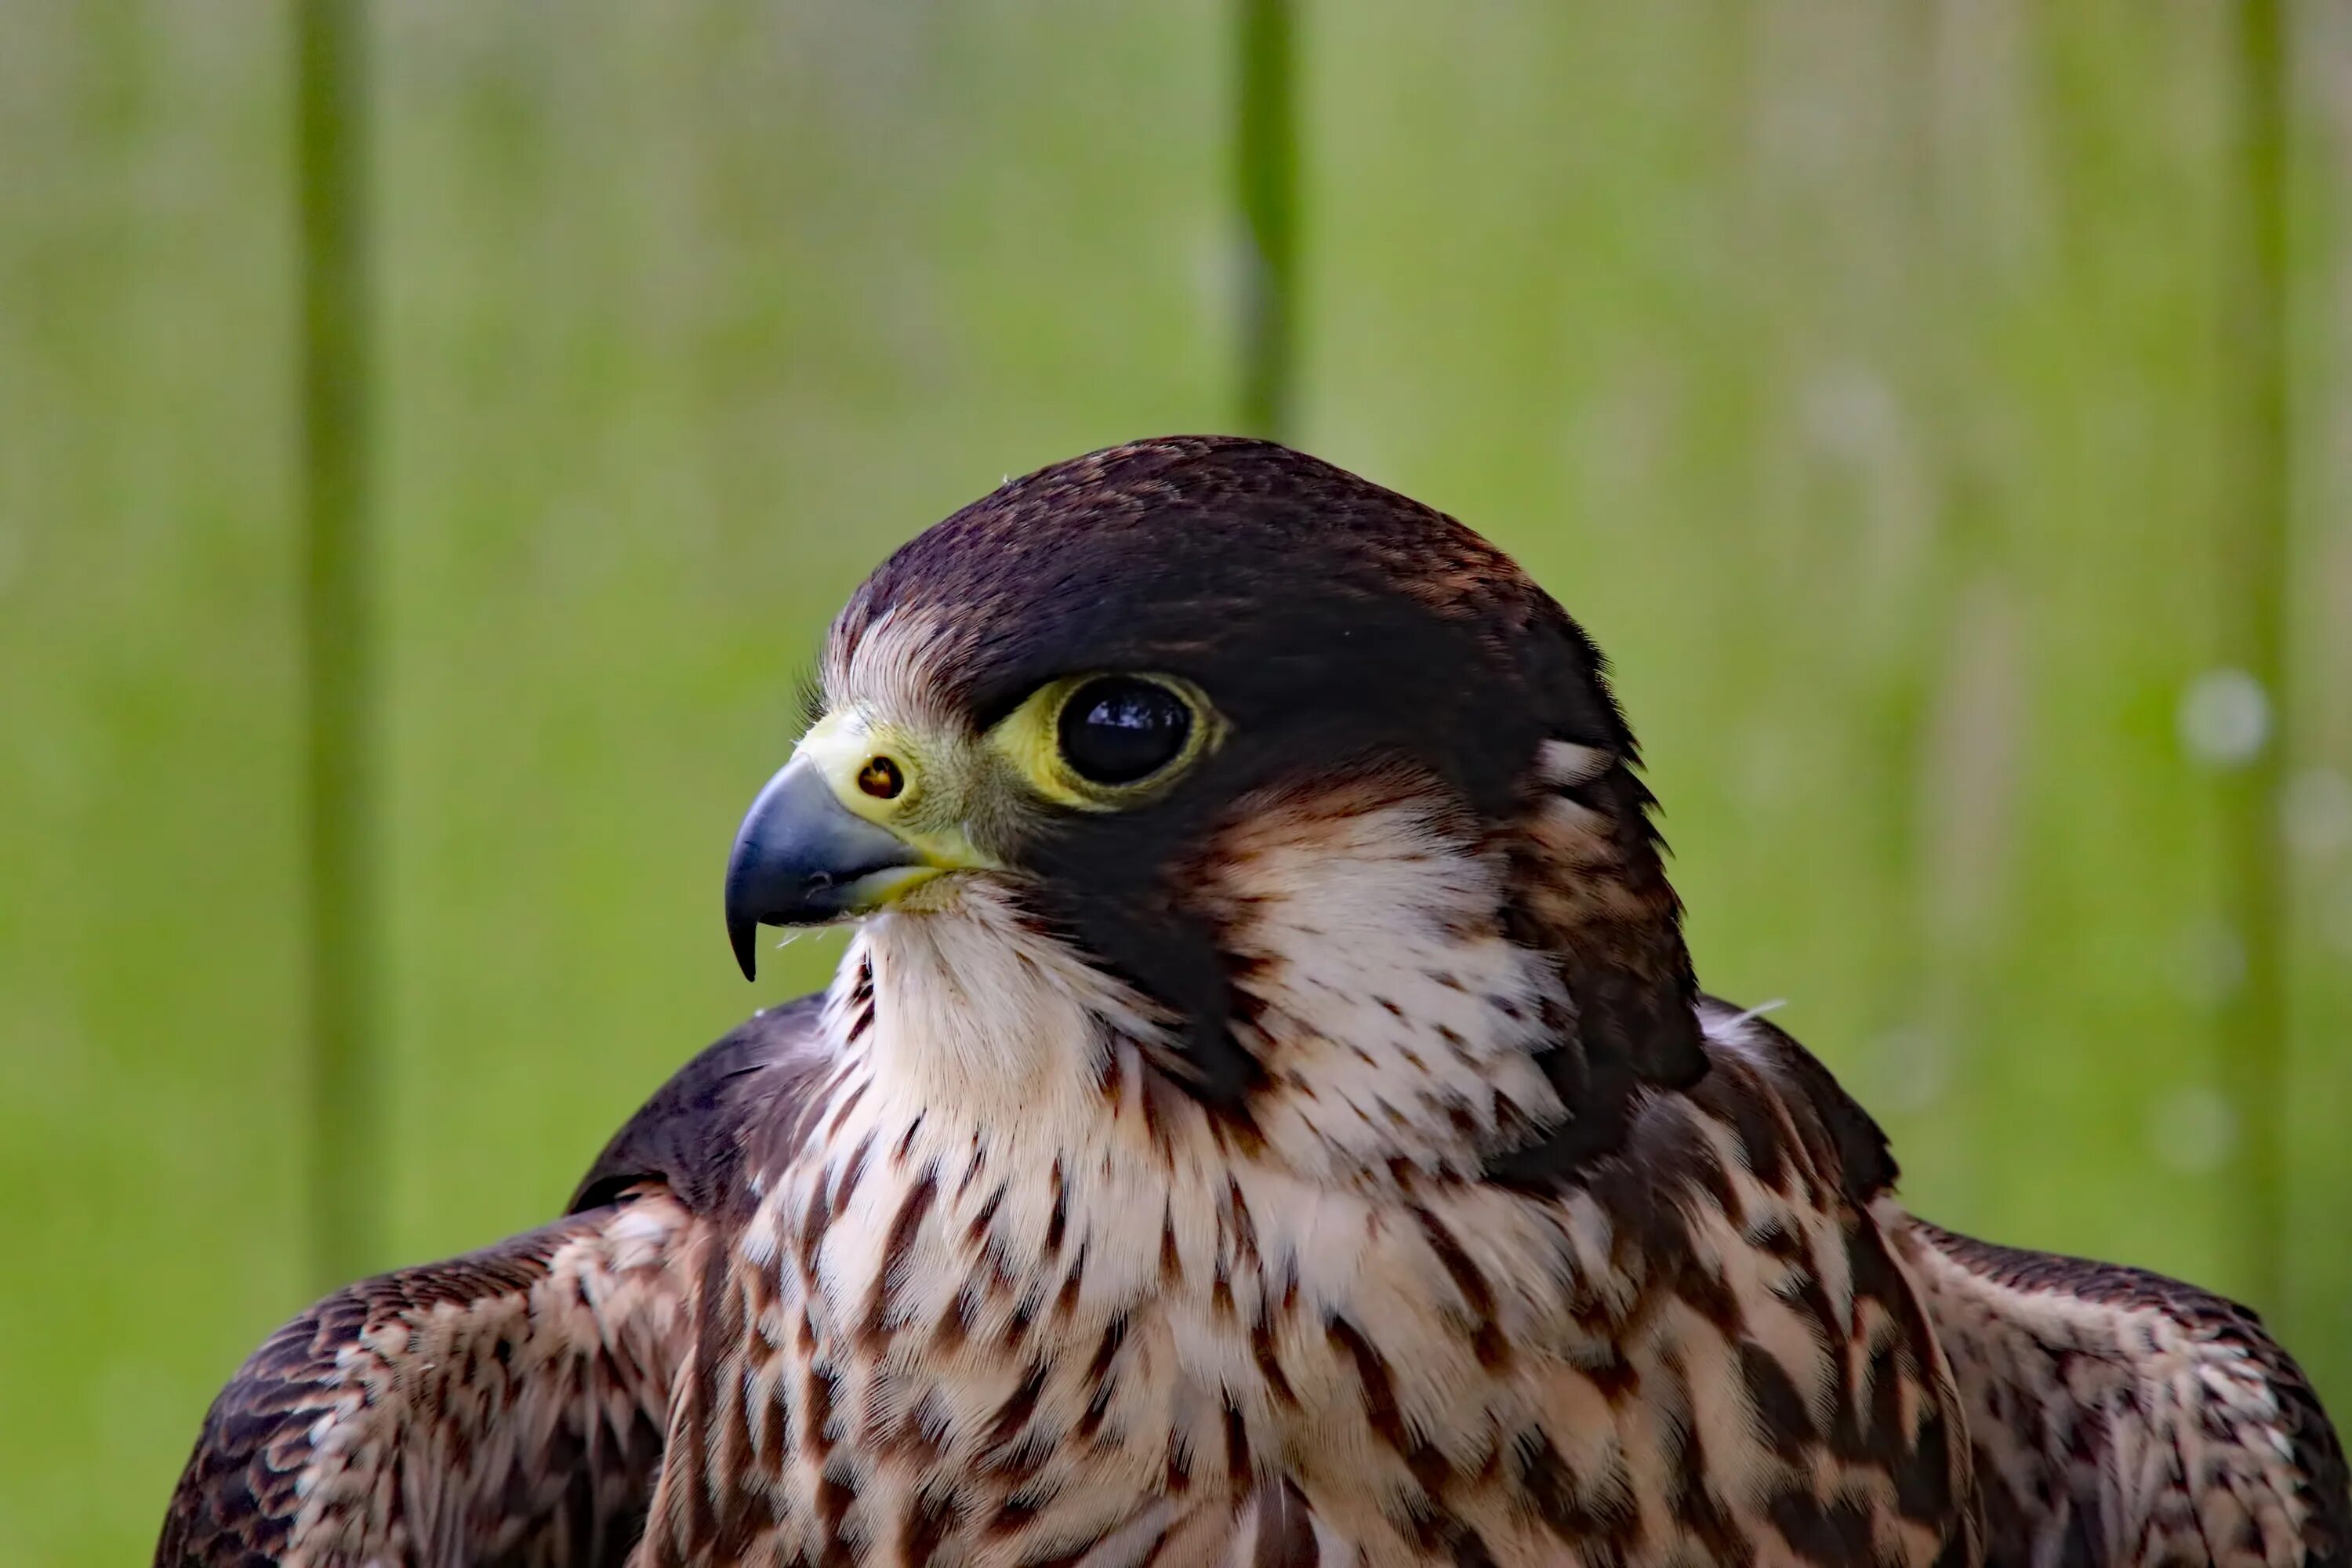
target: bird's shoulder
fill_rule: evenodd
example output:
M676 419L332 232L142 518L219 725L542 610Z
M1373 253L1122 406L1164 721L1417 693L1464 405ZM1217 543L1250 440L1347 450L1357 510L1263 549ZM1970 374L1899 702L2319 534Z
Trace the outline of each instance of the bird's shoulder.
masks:
M1718 1119L1744 1127L1743 1149L1759 1151L1775 1140L1795 1142L1851 1203L1864 1206L1893 1189L1900 1173L1885 1132L1823 1063L1803 1045L1755 1011L1703 995L1699 1010L1709 1069L1689 1091L1696 1102ZM1786 1114L1787 1122L1769 1128L1760 1116L1773 1108Z
M475 1252L357 1281L324 1298L269 1336L229 1381L209 1411L168 1513L156 1562L180 1568L312 1552L369 1560L448 1552L490 1561L537 1552L550 1560L618 1563L634 1536L658 1458L671 1379L688 1342L688 1279L743 1188L742 1165L782 1135L819 1060L818 997L758 1014L688 1062L615 1133L578 1185L563 1218Z
M1609 1244L1581 1273L1604 1281L1601 1297L1631 1304L1620 1321L1569 1302L1577 1322L1597 1324L1630 1369L1624 1453L1636 1474L1656 1474L1670 1495L1687 1473L1756 1478L1750 1484L1684 1489L1673 1522L1714 1561L1751 1561L1759 1542L1785 1543L1794 1561L1976 1563L1982 1548L1977 1483L1963 1418L1916 1287L1874 1209L1897 1173L1880 1127L1801 1043L1748 1011L1705 997L1696 1005L1706 1068L1692 1082L1645 1086L1632 1099L1620 1137L1540 1186L1507 1183L1533 1205L1560 1214L1572 1233L1579 1214L1597 1209ZM1689 1439L1644 1448L1644 1423L1666 1411ZM1525 1480L1538 1512L1546 1492Z
M1743 1207L1738 1190L1751 1187L1814 1211L1866 1219L1871 1204L1894 1189L1899 1172L1884 1131L1821 1061L1795 1039L1750 1011L1703 995L1696 1005L1704 1053L1704 1068L1688 1084L1644 1086L1630 1097L1607 1139L1566 1166L1538 1164L1501 1173L1503 1184L1544 1195L1582 1191L1644 1208L1679 1209L1683 1197L1706 1197L1733 1213Z
M828 1058L821 1026L824 995L818 993L756 1014L698 1054L662 1084L610 1139L576 1187L566 1212L577 1213L612 1202L617 1194L646 1183L660 1183L693 1213L714 1215L728 1211L744 1196L747 1158L756 1165L777 1142L801 1136L793 1111L805 1105Z
M2352 1486L2342 1447L2306 1376L2251 1310L2218 1295L2137 1268L1982 1242L1896 1212L1882 1207L1927 1303L1970 1419L1996 1563L2201 1561L2340 1563L2352 1559Z
M329 1295L268 1336L225 1386L208 1412L169 1508L155 1558L160 1568L206 1568L266 1561L562 1561L616 1565L628 1550L660 1450L660 1423L679 1345L673 1262L693 1229L689 1215L651 1188L457 1258L366 1279Z

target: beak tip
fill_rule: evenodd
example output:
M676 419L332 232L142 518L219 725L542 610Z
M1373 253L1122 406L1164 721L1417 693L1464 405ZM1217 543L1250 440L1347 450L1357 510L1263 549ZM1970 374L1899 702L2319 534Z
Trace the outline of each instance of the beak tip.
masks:
M760 926L801 927L825 924L865 910L856 892L867 877L919 863L915 851L898 835L853 813L807 755L795 755L760 792L736 835L726 871L723 904L730 947L746 980L756 979L756 946Z

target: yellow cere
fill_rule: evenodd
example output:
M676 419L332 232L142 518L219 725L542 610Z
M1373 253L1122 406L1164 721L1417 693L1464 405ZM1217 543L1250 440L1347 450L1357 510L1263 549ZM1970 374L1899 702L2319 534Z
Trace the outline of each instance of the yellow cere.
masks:
M816 764L836 798L852 813L885 828L919 853L926 866L940 870L990 868L999 863L971 842L963 823L978 792L975 762L963 748L921 739L905 727L875 720L860 710L848 708L827 715L803 736L795 751ZM896 780L896 790L877 790L870 785L885 779Z

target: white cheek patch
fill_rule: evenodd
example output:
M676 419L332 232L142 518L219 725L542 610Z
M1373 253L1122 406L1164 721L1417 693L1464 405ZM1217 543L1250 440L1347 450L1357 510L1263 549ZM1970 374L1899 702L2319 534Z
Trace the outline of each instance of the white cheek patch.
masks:
M1218 839L1203 865L1244 1005L1236 1033L1265 1067L1273 1087L1252 1108L1271 1142L1308 1169L1360 1172L1400 1159L1427 1170L1461 1173L1475 1169L1506 1130L1557 1121L1562 1108L1532 1056L1545 1042L1546 1005L1562 1000L1554 966L1506 937L1499 918L1505 894L1501 857L1480 848L1434 785L1357 784L1310 796L1279 796L1260 803Z

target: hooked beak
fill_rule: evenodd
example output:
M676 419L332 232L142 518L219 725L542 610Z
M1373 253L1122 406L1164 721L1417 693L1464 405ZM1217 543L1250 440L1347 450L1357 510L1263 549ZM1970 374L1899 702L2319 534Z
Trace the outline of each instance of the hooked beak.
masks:
M918 848L885 828L860 817L843 804L814 759L804 753L784 765L760 792L737 833L727 870L725 888L726 921L732 950L747 979L755 978L755 930L761 925L817 925L878 908L905 889L937 873Z

